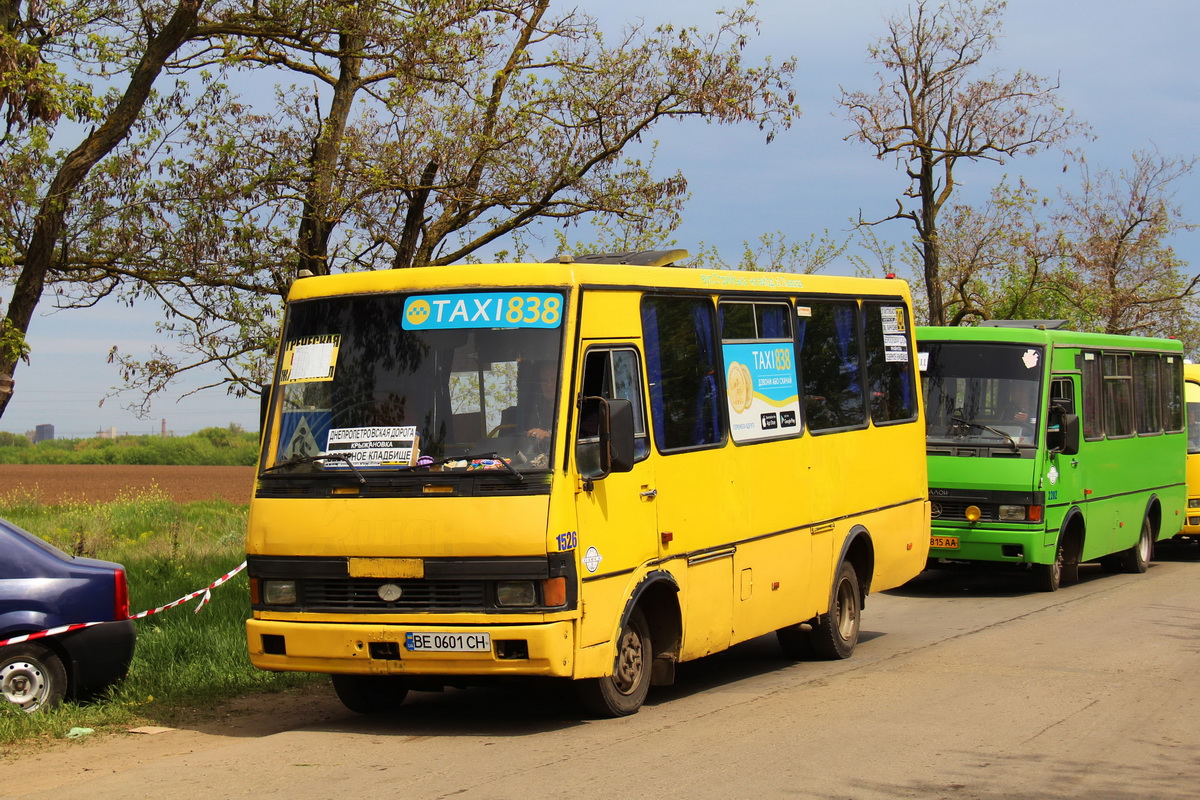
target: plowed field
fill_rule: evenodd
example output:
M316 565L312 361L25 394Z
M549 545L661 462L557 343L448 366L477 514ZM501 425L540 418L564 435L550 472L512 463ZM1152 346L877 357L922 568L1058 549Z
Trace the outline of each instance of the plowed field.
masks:
M33 493L43 504L59 504L67 501L94 502L108 502L123 494L138 493L156 489L180 503L221 498L237 504L249 503L254 481L254 467L200 466L81 465L0 465L0 497L14 491Z

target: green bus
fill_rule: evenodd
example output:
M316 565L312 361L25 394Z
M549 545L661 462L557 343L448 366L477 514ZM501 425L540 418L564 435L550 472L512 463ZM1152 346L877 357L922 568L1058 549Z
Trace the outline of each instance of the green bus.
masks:
M1073 332L1054 320L988 322L976 327L917 328L918 358L926 410L928 475L932 515L930 565L948 562L987 562L1027 566L1040 590L1051 591L1078 580L1080 563L1098 561L1111 572L1145 572L1156 541L1177 535L1185 518L1187 445L1184 420L1182 344L1176 340Z

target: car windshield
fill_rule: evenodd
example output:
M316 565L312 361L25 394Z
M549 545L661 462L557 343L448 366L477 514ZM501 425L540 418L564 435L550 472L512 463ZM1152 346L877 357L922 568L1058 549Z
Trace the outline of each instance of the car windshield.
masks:
M385 294L298 301L289 307L277 379L281 392L279 416L273 430L274 457L265 470L275 474L312 473L369 475L382 472L494 470L508 474L546 468L551 457L562 338L562 295L551 292L508 292L443 294Z
M1041 347L1027 345L968 342L923 342L919 344L928 442L1012 447L1037 444L1040 418L1041 377L1044 353Z

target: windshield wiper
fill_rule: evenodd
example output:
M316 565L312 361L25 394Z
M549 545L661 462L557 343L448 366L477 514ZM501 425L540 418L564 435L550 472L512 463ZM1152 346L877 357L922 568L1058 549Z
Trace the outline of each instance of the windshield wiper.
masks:
M264 470L264 473L302 464L320 462L328 460L335 460L344 462L357 478L360 484L366 484L366 479L348 456L340 454L324 454L311 456L300 456L292 458Z
M497 461L520 482L524 480L524 475L515 469L507 460L500 457L495 451L487 453L468 455L442 457L423 464L416 464L399 467L398 471L408 471L418 469L428 469L452 461L490 460Z
M966 420L960 417L951 416L951 421L958 425L982 429L1002 437L1007 440L1014 452L1019 454L1020 450L1015 440L1012 436L1005 432L989 426L971 421Z

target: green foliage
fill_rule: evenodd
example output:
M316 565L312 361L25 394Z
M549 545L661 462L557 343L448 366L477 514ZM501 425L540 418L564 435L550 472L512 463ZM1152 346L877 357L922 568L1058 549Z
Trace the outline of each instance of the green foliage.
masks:
M164 437L147 435L110 438L64 439L46 440L31 448L23 437L15 437L25 441L25 445L5 439L16 435L0 433L0 464L89 464L249 466L256 463L259 436L232 424L229 428L212 427L183 437Z
M110 732L141 724L170 724L197 708L207 709L221 701L254 691L279 691L325 679L303 673L263 673L249 664L244 628L250 609L245 575L240 574L211 592L211 602L194 614L199 598L135 622L138 638L129 677L100 698L86 702L68 702L54 710L28 715L0 702L0 754L19 741L36 737L62 737L71 727L86 727ZM26 495L0 495L0 515L65 550L123 563L127 571L132 613L157 608L204 587L242 562L248 507L222 501L176 504L158 493L131 493L111 503L42 506Z

